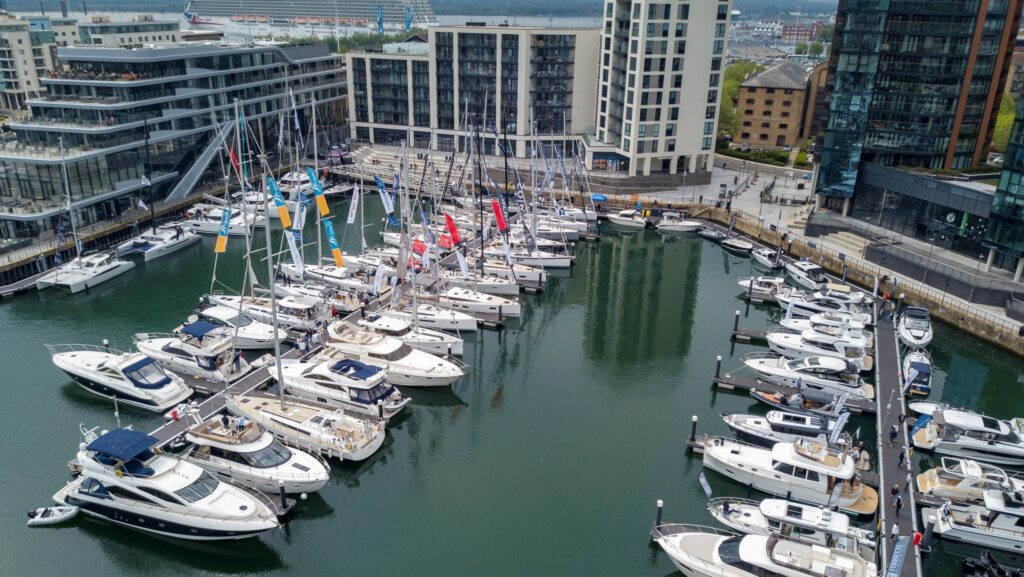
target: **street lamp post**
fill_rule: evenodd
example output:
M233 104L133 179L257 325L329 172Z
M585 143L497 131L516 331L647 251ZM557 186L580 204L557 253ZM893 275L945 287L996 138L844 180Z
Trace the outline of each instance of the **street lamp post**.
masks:
M968 301L969 303L973 303L973 297L980 272L981 263L985 259L985 255L983 254L978 257L979 258L978 263L974 277L971 283L971 289Z

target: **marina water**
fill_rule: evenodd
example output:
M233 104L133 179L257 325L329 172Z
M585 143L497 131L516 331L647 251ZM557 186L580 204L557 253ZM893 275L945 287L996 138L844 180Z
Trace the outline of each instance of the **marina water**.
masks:
M0 574L23 577L62 575L91 576L324 575L677 575L666 556L648 542L656 498L666 499L666 520L713 525L697 477L702 461L684 451L691 415L700 416L700 432L727 434L720 411L764 411L743 394L713 391L710 385L716 355L723 355L723 370L736 370L743 354L764 348L728 342L735 309L746 310L735 279L751 274L751 263L696 237L665 238L653 232L619 234L607 229L601 242L580 244L572 277L552 279L545 294L525 297L526 313L503 331L467 336L465 360L470 373L448 392L410 391L415 403L390 432L384 449L361 466L334 465L330 484L305 502L284 529L247 542L198 544L160 539L84 518L56 528L27 529L23 512L45 504L68 477L67 463L77 449L79 424L114 428L113 404L82 391L51 364L43 343L100 343L106 337L114 347L128 348L135 331L167 331L185 319L210 284L213 238L170 257L143 264L87 294L27 293L0 304L0 349L4 354L1 453L4 459L0 498L5 512L0 521ZM941 325L930 349L937 367L932 398L1006 417L1024 415L1021 361ZM219 264L218 279L237 288L243 269L243 239L233 237ZM926 561L927 575L959 575L959 561L942 552ZM158 416L121 406L120 420L146 432L159 424ZM708 476L716 496L745 496L747 490L711 472ZM778 308L752 306L740 326L765 327ZM874 418L855 417L847 429L874 440ZM342 241L347 252L358 251L358 238L352 226ZM366 210L378 223L379 207L371 199ZM332 212L344 215L348 206L341 200Z

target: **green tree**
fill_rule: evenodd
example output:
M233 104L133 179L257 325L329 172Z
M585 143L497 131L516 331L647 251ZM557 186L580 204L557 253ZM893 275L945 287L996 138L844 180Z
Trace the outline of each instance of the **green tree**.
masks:
M795 48L795 55L807 55L809 47L806 42L802 42L797 44Z
M822 27L819 36L818 40L824 43L829 43L833 40L834 26L832 25L827 25Z
M739 60L727 65L722 82L722 94L719 115L719 136L734 135L736 128L736 102L740 83L752 76L764 70L764 66L751 61Z
M1001 102L992 139L991 149L994 151L1005 152L1009 139L1016 112L1016 103L1008 95L1004 95Z
M821 42L815 41L809 45L807 52L810 56L816 57L821 56L824 51L824 47Z

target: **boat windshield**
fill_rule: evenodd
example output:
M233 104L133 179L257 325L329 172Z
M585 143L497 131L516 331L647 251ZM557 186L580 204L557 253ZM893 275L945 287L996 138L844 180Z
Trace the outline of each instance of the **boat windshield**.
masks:
M206 471L203 471L201 475L192 483L174 492L177 495L189 503L194 503L208 496L214 492L219 484L219 481Z
M409 355L413 351L409 345L403 343L395 349L387 353L381 353L371 352L370 357L378 358L389 361L397 361Z
M731 565L735 565L742 562L740 554L740 547L743 537L737 536L722 541L718 548L718 552L722 562Z
M271 444L259 450L242 454L242 455L251 466L258 468L269 468L278 467L289 461L292 455L291 451L278 441L274 440Z
M159 388L170 382L170 378L164 370L151 359L146 360L128 367L124 370L124 374L137 388Z
M367 404L373 404L380 400L388 397L394 389L391 385L383 382L369 389L350 389L350 394L355 401Z
M246 326L253 323L253 319L243 314L240 314L232 318L227 319L227 323L233 326L239 327Z

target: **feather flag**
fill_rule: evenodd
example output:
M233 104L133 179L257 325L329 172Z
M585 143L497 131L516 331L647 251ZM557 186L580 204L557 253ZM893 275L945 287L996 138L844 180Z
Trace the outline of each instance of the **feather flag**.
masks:
M437 241L433 232L430 228L430 222L428 217L422 207L419 209L424 241L425 240L428 244L436 244Z
M222 210L220 227L219 230L215 245L215 253L222 253L226 251L227 242L230 228L231 211L226 208Z
M325 217L329 215L329 208L323 193L323 188L322 184L313 168L307 166L306 171L311 184L313 193L320 216Z
M242 178L241 174L239 161L237 156L233 148L229 148L228 150L230 162L233 167L235 171L237 176L241 179Z
M291 218L284 198L274 178L268 176L267 180L267 184L272 196L282 227L286 229L292 226Z
M447 228L451 237L452 242L456 245L460 244L460 238L457 226L452 218L449 214L445 213L446 225Z
M338 268L342 268L344 265L342 254L334 229L333 225L330 220L324 219L322 222L329 245L335 264Z
M353 224L355 220L358 206L360 199L360 187L356 186L353 191L352 197L350 205L346 223L349 224Z
M502 209L498 200L492 198L492 207L499 232L504 233L509 229Z
M390 214L394 212L394 206L390 196L387 191L386 186L382 179L378 176L375 176L374 179L381 197L382 203L386 213Z
M458 262L462 276L466 279L470 279L467 262L465 256L460 251L456 251Z

